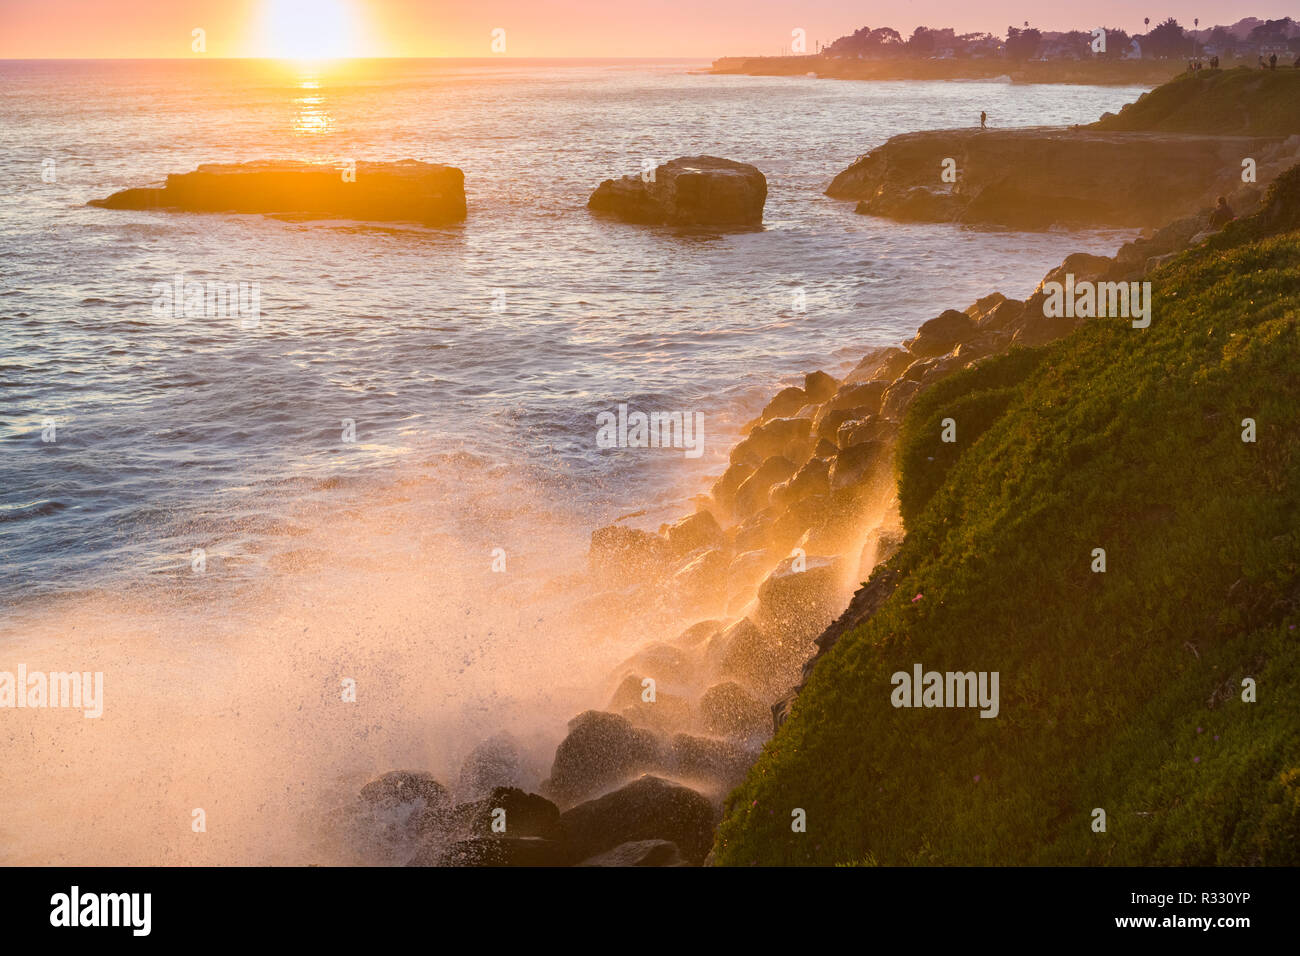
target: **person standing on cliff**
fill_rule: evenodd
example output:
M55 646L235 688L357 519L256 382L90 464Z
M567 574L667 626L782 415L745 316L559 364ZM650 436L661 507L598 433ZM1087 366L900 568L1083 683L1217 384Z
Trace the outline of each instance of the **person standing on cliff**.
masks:
M987 129L987 115L985 111L981 111L980 117L981 129Z
M1210 225L1216 229L1220 229L1235 218L1235 214L1228 204L1225 196L1218 196L1217 203L1210 216Z

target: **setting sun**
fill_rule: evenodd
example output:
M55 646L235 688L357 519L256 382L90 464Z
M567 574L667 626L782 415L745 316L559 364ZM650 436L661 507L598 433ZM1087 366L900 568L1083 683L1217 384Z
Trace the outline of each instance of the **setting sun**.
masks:
M353 56L358 52L358 30L353 10L347 0L267 0L265 7L263 41L266 55L286 59L329 59Z

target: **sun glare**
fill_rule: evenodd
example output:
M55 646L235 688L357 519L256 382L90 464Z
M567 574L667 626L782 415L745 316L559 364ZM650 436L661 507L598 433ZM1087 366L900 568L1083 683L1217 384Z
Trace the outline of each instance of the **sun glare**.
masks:
M333 59L357 55L357 26L350 4L345 0L267 0L265 12L264 43L266 54L271 57L300 60Z

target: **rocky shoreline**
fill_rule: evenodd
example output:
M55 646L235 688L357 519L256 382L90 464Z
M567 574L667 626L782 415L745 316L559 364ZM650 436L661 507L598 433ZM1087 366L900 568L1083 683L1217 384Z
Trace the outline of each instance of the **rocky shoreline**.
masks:
M900 420L918 394L957 371L1014 347L1035 347L1060 339L1091 318L1044 316L1045 285L1072 273L1077 281L1136 281L1177 253L1212 236L1208 208L1126 244L1112 257L1077 254L1067 257L1024 302L993 293L961 310L946 309L900 346L872 349L841 379L819 370L774 395L731 452L730 464L695 512L654 532L617 524L593 531L587 576L577 586L601 598L651 600L697 622L671 639L649 641L610 675L613 691L605 708L575 715L537 792L525 790L518 746L504 734L480 744L467 758L454 791L423 772L399 771L375 779L335 819L351 846L382 846L393 862L442 866L697 865L706 862L724 799L749 771L763 745L785 718L811 671L841 636L864 622L896 589L899 575L888 563L902 543L893 461Z

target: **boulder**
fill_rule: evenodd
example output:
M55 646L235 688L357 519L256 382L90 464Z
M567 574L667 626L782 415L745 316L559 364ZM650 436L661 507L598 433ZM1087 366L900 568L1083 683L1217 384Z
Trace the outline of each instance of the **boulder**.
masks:
M593 530L588 559L589 566L593 573L608 577L622 578L647 576L661 570L670 557L670 546L668 540L651 532L619 525L612 525Z
M729 738L746 739L767 729L767 709L739 684L733 681L726 681L712 686L699 698L698 707L701 725L708 733Z
M504 732L483 741L473 748L462 763L456 789L458 799L471 800L485 796L498 787L513 787L522 785L525 774L518 746L514 738Z
M882 441L867 441L842 449L831 465L829 473L830 491L837 492L858 485L879 471L883 465L887 463L892 450L890 445Z
M473 836L538 837L558 841L564 837L560 824L560 811L556 805L542 796L511 787L498 787L485 797L474 802L457 806L455 810L456 825ZM493 826L499 820L504 827L504 831L494 831Z
M404 804L417 804L421 807L447 805L451 798L446 788L427 772L413 771L390 771L362 786L359 796L363 803L375 807L391 808Z
M757 755L737 745L734 741L679 733L673 737L664 768L675 777L700 786L702 790L719 795L729 792L743 781Z
M703 796L695 791L655 776L645 775L613 792L578 805L562 814L561 819L575 858L586 859L629 842L645 840L665 840L676 844L688 862L699 865L711 846L716 815L713 805Z
M821 458L811 458L790 478L773 486L770 491L770 499L775 505L785 507L811 496L827 494L830 489L829 476L831 461Z
M805 374L805 381L804 390L810 403L817 404L825 401L833 395L839 384L835 378L824 371L820 370Z
M807 393L803 388L792 386L783 389L767 404L760 415L759 421L763 422L773 419L790 417L794 415L809 402Z
M812 445L811 436L813 422L805 418L772 419L758 426L743 440L733 448L729 459L734 463L745 461L759 464L775 455L801 461Z
M629 842L584 860L576 865L582 867L678 867L688 865L676 844L665 840L652 839Z
M779 634L781 643L800 648L834 619L840 595L839 573L841 560L837 557L807 556L787 558L765 580L759 591L759 622L764 632Z
M704 620L692 625L684 630L672 643L680 647L691 648L705 644L712 637L721 631L724 626L724 622L719 620Z
M891 382L882 379L878 379L862 383L842 385L825 406L827 412L843 409L867 409L871 414L877 412L884 393Z
M195 172L167 175L164 187L128 189L89 204L110 209L164 209L185 211L278 214L316 218L334 218L370 221L413 221L429 224L456 223L467 218L463 171L451 166L408 160L397 162L357 162L355 181L346 181L339 167L328 164L287 161L264 161L235 164L203 164Z
M571 804L599 791L616 785L632 776L656 765L661 757L661 748L655 735L649 731L637 728L624 716L592 710L585 712L569 721L569 733L557 748L549 782L549 791L562 804Z
M932 357L946 354L974 335L976 327L975 321L966 313L948 309L938 316L922 324L916 336L908 345L909 351L914 355L921 357Z
M676 556L683 556L702 548L718 548L725 545L726 539L722 529L714 516L709 511L699 511L661 529L661 533L666 537L671 553Z
M903 348L891 347L875 349L866 355L845 379L846 383L855 383L879 380L892 381L914 360L914 356Z
M919 382L907 380L899 380L888 389L883 400L880 413L882 417L897 422L902 420L907 408L921 387Z
M766 178L752 165L710 156L677 158L656 168L651 176L636 174L602 182L589 199L588 208L596 212L608 213L629 222L686 226L760 227L767 193Z
M772 486L793 476L796 470L796 465L786 457L774 456L769 458L737 489L735 509L739 515L752 515L768 507Z

